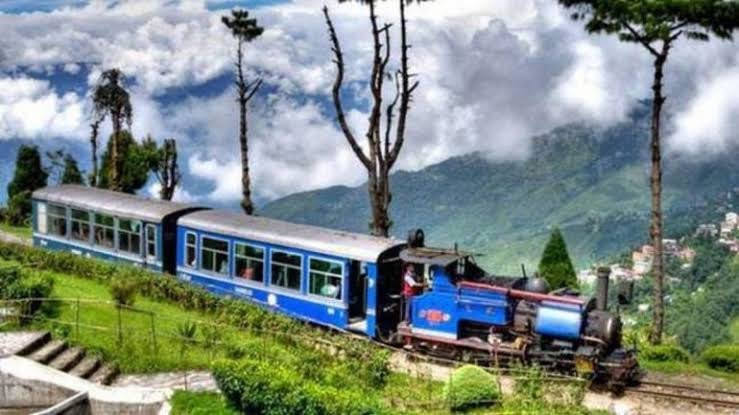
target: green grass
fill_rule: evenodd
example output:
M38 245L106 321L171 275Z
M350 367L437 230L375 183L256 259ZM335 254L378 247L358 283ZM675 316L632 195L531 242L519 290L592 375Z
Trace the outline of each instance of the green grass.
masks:
M32 236L32 229L29 227L24 227L26 226L21 227L13 226L4 222L0 222L0 231L6 232L19 237L30 239Z
M731 373L715 370L702 363L696 362L687 363L681 362L658 362L641 359L639 361L640 367L652 372L659 372L674 375L684 375L697 376L695 375L707 376L721 379L733 385L739 385L739 373Z
M231 409L221 394L212 392L199 392L181 391L177 390L173 395L170 401L172 408L172 415L238 415L238 411Z

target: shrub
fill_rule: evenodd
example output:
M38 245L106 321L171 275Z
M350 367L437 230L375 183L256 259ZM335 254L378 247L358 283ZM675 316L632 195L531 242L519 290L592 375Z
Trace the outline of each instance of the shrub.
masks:
M707 348L702 354L701 359L710 367L717 370L733 373L739 372L739 345L735 344L726 344L724 345L718 345Z
M23 191L16 194L9 199L6 214L6 219L8 223L14 226L23 226L27 224L32 210L31 195L31 191Z
M678 346L666 344L663 345L647 346L642 349L640 353L640 357L655 362L687 362L691 359L689 353L684 349Z
M125 275L118 275L111 279L109 287L112 298L118 307L124 306L131 307L135 302L136 297L140 284L137 278Z
M339 388L324 385L302 378L300 374L283 365L276 365L269 361L262 362L253 360L247 360L241 362L219 361L214 364L213 374L220 389L229 402L243 413L255 413L267 415L339 415L348 414L367 415L385 413L377 397L360 390L346 386Z
M21 308L24 322L41 309L43 303L42 299L46 298L51 294L53 287L53 281L50 277L24 271L17 267L5 267L0 270L0 299L5 300L28 300L15 303Z
M497 385L497 381L496 377L478 366L467 365L455 370L444 389L444 396L452 410L462 410L479 406L486 406L497 402L500 397L500 392Z

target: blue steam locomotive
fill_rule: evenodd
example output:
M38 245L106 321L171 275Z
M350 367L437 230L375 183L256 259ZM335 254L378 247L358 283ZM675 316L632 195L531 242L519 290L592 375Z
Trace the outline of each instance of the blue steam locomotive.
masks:
M41 189L33 193L33 245L113 261L120 261L151 270L169 273L217 294L241 298L302 320L364 335L382 341L457 359L504 362L513 360L538 364L549 368L588 375L618 385L634 379L639 369L634 353L621 347L620 318L607 310L608 270L600 271L596 298L588 299L566 290L550 292L544 281L534 278L493 277L475 264L472 253L425 247L422 231L412 231L407 241L356 234L192 205L160 201L88 187L66 185ZM404 270L409 264L424 281L427 289L407 299L401 295ZM410 315L404 316L404 301L410 301Z

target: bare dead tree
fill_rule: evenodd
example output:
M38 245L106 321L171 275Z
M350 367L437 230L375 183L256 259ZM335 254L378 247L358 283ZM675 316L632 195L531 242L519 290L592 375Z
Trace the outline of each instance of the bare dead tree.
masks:
M90 143L91 145L91 151L92 171L90 172L89 181L91 187L97 187L98 165L98 159L97 155L98 139L99 127L102 119L98 117L95 117L90 125L91 129Z
M408 53L410 46L407 39L407 21L405 15L407 0L399 0L400 12L400 66L394 77L388 77L386 70L391 57L391 24L379 25L375 8L376 0L361 0L368 6L373 44L373 62L369 84L373 102L365 135L367 142L366 151L362 148L347 122L341 96L345 70L344 58L338 37L327 7L323 8L337 72L332 91L333 100L338 123L349 145L366 170L368 177L368 190L372 216L370 231L375 236L388 236L392 223L389 212L392 196L390 188L390 173L396 162L404 144L407 118L413 93L418 86L418 81L411 82L412 75L409 70ZM385 108L385 118L384 133L382 124L383 98L383 86L386 78L394 80L396 92L394 98ZM398 103L397 124L392 125Z
M176 139L165 139L162 146L158 151L156 168L154 170L158 181L160 184L160 199L169 201L172 200L176 188L181 180L182 176L179 169L177 157Z
M231 16L223 16L222 21L237 41L236 74L236 83L238 96L240 128L239 138L242 168L242 198L241 205L244 212L248 215L254 214L254 206L251 196L251 187L249 170L247 129L248 131L247 114L248 104L262 84L262 79L246 82L244 74L243 51L244 45L259 37L265 29L257 24L257 19L249 17L249 11L236 9L231 11Z

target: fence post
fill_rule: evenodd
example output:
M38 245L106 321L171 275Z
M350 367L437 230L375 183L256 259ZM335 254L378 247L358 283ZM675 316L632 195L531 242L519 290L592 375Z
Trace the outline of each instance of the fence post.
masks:
M77 297L76 302L75 323L76 340L79 342L80 338L79 327L80 307L80 301L79 297Z
M121 310L121 306L117 305L117 314L118 320L117 318L118 332L118 344L120 348L122 345L123 340L122 336L122 329Z
M151 328L152 340L154 351L155 357L158 357L158 351L156 339L155 321L155 317L154 312L150 312L151 324Z

